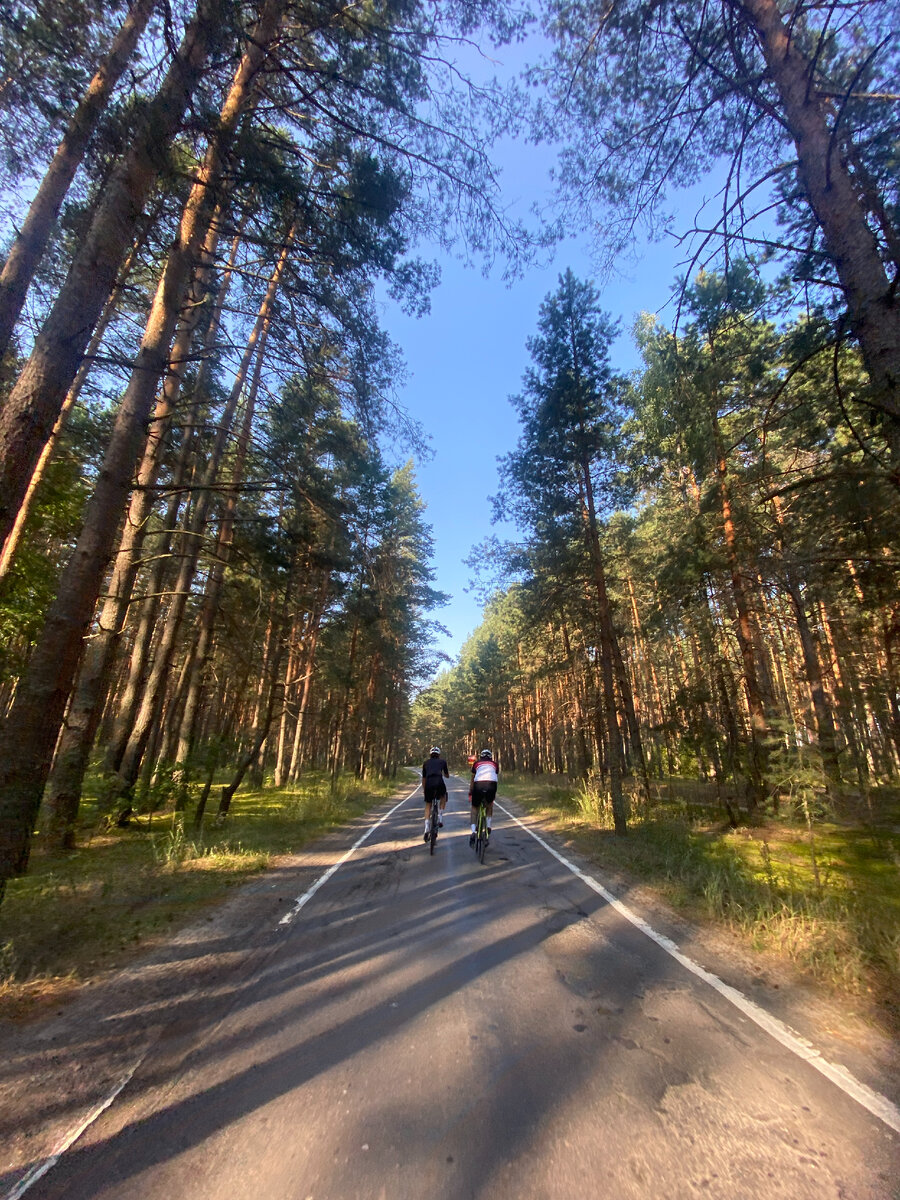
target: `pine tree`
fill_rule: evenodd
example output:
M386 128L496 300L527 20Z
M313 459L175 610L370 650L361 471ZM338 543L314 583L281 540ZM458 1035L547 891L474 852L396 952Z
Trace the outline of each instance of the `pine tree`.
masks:
M601 519L613 499L617 434L622 415L619 394L622 385L610 366L609 349L617 330L600 305L596 290L567 271L556 290L541 306L537 334L527 342L534 365L526 375L524 392L514 400L524 430L517 449L504 460L504 475L509 479L509 492L502 502L533 538L565 530L568 537L579 539L585 548L592 586L603 685L602 696L606 736L606 753L617 833L626 832L626 807L622 784L626 764L619 718L620 710L628 723L641 770L643 766L642 748L616 631L601 540Z

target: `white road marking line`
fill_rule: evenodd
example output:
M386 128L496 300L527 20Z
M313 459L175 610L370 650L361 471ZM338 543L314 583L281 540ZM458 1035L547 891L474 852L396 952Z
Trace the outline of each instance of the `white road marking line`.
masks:
M900 1109L886 1097L865 1085L843 1066L829 1062L810 1042L734 988L681 952L675 943L655 930L592 877L573 864L512 813L495 801L502 812L528 833L550 854L600 896L623 917L658 945L689 971L712 987L746 1016L780 1043L826 1077L854 1100L896 1132L900 1133Z
M10 1192L3 1196L1 1200L20 1200L23 1195L58 1162L63 1155L102 1114L114 1101L131 1080L146 1056L146 1050L116 1086L107 1099L93 1109L63 1137L56 1149L47 1159L29 1169ZM315 882L295 903L294 908L279 921L280 926L289 922L315 893L375 830L414 795L419 789L418 783L416 788L399 802L370 827L365 832L344 855Z
M74 1127L64 1136L54 1152L45 1160L31 1168L2 1200L19 1200L31 1186L41 1178L59 1161L62 1156L115 1100L132 1078L146 1056L146 1050L121 1080L105 1101L90 1111L79 1124Z
M318 878L304 894L297 898L291 910L280 919L278 925L282 926L290 923L304 906L327 880L338 870L369 837L375 830L416 794L420 785L415 788L361 835L349 850L344 853L342 857Z

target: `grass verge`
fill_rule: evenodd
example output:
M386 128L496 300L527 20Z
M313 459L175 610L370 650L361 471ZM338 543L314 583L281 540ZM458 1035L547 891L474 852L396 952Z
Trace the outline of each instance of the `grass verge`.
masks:
M360 783L352 778L340 778L334 788L326 775L310 773L295 787L242 792L235 796L225 825L217 826L209 819L199 834L172 813L143 818L127 829L100 832L91 800L85 804L79 849L62 857L43 854L37 837L28 875L10 881L0 913L0 1017L27 1017L57 1003L86 979L122 965L151 948L250 876L267 868L272 857L299 851L313 838L355 816L398 787L396 781Z
M725 926L754 950L776 955L837 992L872 1000L894 1031L900 1030L900 835L896 827L852 826L822 819L809 826L789 819L769 819L758 826L733 829L709 812L659 798L647 808L635 803L627 837L614 837L608 800L597 788L558 780L539 781L518 777L504 778L502 790L576 842L580 851L603 869L653 887L667 903L693 920Z

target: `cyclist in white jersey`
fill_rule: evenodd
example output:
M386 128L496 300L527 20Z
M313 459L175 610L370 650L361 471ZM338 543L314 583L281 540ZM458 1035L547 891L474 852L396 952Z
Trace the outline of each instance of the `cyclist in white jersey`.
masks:
M497 790L499 775L499 766L493 758L491 749L483 749L472 767L472 779L470 783L469 794L471 805L471 826L470 845L474 845L476 834L477 810L479 805L485 805L487 826L489 841L492 822L493 804Z

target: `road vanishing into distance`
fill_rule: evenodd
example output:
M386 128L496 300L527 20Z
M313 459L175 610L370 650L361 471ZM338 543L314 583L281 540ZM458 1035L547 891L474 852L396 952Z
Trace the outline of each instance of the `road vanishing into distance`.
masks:
M422 841L422 795L390 801L243 890L228 903L243 906L247 923L183 944L181 954L214 966L200 991L169 997L145 983L119 1011L97 1013L97 1020L134 1060L114 1099L53 1162L35 1160L24 1185L4 1175L0 1194L38 1200L502 1200L646 1200L712 1197L734 1200L895 1200L900 1194L900 1140L889 1100L880 1114L864 1107L851 1082L841 1087L637 926L513 816L505 800L484 865L469 850L465 784L453 778L448 815L432 858ZM153 1043L141 1043L139 1014L152 1012L159 1027Z

